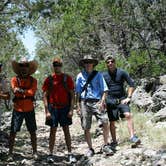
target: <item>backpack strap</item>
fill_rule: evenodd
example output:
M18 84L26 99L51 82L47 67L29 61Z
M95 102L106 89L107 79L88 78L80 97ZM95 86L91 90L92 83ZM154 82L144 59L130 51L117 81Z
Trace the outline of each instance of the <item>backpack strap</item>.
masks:
M69 92L68 84L67 83L67 77L68 75L64 73L63 79L62 82L64 87L67 92Z
M82 89L81 93L85 91L86 90L89 83L91 82L98 72L99 71L93 70L95 71L91 71L93 72L88 76L87 80Z

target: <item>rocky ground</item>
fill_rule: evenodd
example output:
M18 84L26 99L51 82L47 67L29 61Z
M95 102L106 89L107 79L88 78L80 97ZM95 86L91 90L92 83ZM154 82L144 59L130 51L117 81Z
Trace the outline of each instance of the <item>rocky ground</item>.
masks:
M37 132L38 144L38 152L39 156L38 160L32 159L31 148L30 142L29 135L24 126L19 134L18 133L14 150L14 161L10 162L7 161L8 139L8 135L4 133L9 131L10 122L10 118L11 114L7 113L8 117L9 118L5 120L7 125L7 131L3 132L1 128L0 145L1 146L0 153L0 165L6 166L15 165L29 165L40 166L49 165L66 166L70 165L85 166L142 166L162 166L166 165L166 145L158 149L153 148L153 144L150 148L146 143L146 138L142 138L142 143L139 147L132 149L128 140L121 140L118 148L116 152L113 156L106 156L100 152L100 148L103 143L102 134L101 136L99 131L98 134L95 129L97 125L96 126L95 119L92 130L93 143L96 154L90 158L85 157L84 153L85 154L87 150L87 145L84 139L83 132L80 125L80 121L79 117L75 114L73 120L73 125L70 127L72 139L72 143L73 151L77 159L77 164L70 164L67 159L67 153L63 133L61 128L58 129L55 150L55 162L52 164L48 164L46 159L48 154L48 149L49 127L45 125L45 118L43 108L38 108L36 115L38 128Z

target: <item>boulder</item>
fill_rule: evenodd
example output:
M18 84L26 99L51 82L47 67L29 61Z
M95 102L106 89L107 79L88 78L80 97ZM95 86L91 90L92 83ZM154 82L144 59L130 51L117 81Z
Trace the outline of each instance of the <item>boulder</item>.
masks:
M151 120L151 121L156 123L160 121L166 121L166 107L160 110L156 113L154 115L152 119Z

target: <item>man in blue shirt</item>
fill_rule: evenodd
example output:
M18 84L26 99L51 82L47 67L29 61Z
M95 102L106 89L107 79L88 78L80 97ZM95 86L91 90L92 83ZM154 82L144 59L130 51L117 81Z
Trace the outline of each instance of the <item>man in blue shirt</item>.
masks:
M80 113L81 117L81 124L84 131L85 137L86 140L88 145L89 150L88 148L87 156L90 157L94 155L94 150L92 146L91 136L90 131L92 120L92 115L96 116L97 120L101 122L103 129L104 145L102 149L105 154L106 152L106 155L109 155L113 153L113 152L108 145L108 132L109 134L108 125L108 118L105 109L105 100L108 89L108 88L104 79L101 73L97 72L98 71L95 72L94 68L98 63L97 59L93 59L90 55L86 55L81 61L80 59L80 65L85 69L77 75L76 84L77 104L77 112ZM91 80L88 79L91 77ZM89 80L88 84L87 80ZM93 74L93 79L92 77Z
M132 94L134 91L134 82L126 71L123 70L116 67L116 65L115 58L112 56L107 56L105 61L107 65L108 71L103 73L103 75L109 89L108 94L106 100L107 107L107 111L110 123L110 130L112 138L112 146L116 147L117 143L115 127L115 120L116 122L119 118L119 114L123 119L124 117L127 119L128 127L130 134L130 140L134 146L138 145L141 141L140 140L135 134L133 122L132 117L130 111L129 105L132 95ZM126 81L129 86L127 93L127 95L124 86L124 84Z

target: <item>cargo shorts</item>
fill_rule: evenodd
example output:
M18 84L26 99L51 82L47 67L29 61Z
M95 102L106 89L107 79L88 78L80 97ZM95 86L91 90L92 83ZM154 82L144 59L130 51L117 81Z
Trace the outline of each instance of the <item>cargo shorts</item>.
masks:
M105 124L103 123L108 123L108 117L106 111L106 110L99 111L101 110L99 110L99 106L100 102L98 101L99 102L93 101L81 101L80 105L81 109L81 124L83 129L86 130L84 129L89 129L91 128L92 120L92 116L93 114L96 118L98 122L98 123Z

